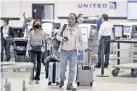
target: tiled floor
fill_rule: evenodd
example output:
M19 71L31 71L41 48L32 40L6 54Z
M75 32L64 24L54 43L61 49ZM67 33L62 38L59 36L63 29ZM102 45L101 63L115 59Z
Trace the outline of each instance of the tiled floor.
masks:
M116 77L111 76L111 72L112 68L110 67L109 69L105 69L105 74L109 75L109 77L104 78L95 76L99 74L100 74L100 69L96 69L94 73L94 81L95 81L93 86L92 88L90 87L78 87L78 91L103 91L101 90L108 91L137 91L137 78L132 78L130 75L130 70L125 70L125 72L118 75L120 76ZM41 73L41 80L39 85L30 85L28 84L28 80L29 72L13 72L10 70L9 72L5 72L4 75L5 78L8 78L8 82L12 83L11 84L11 90L14 91L22 91L22 81L25 80L26 80L26 85L28 89L25 91L66 91L66 86L65 86L61 89L57 88L59 87L55 85L51 86L46 85L48 84L48 80L46 79L45 78L45 74ZM43 73L44 69L42 69L42 71ZM6 80L3 80L3 83L5 83L4 81Z
M109 83L95 82L92 88L90 87L78 87L78 91L103 91L101 90L108 91L137 91L137 84L127 84L113 83ZM59 87L55 85L51 86L48 86L47 84L47 80L43 80L45 79L41 80L39 85L33 84L35 85L30 85L26 84L27 90L25 91L66 91L66 87L65 85L62 89L58 88ZM22 91L22 80L24 79L8 79L9 82L12 82L11 86L11 90L14 91ZM26 82L28 82L27 80Z

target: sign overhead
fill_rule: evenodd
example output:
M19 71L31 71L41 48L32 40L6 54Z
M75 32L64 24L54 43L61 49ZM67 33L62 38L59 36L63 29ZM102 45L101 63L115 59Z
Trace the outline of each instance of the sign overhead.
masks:
M58 2L56 5L57 12L56 15L59 16L68 16L69 13L73 13L72 12L77 14L77 16L80 12L81 13L85 16L92 16L97 15L95 14L101 15L105 13L109 15L111 17L127 17L127 1L118 1L114 0L116 1L108 0L105 1L101 0L103 1L97 0L81 1L74 1L76 0L72 1Z
M115 2L110 2L108 3L81 3L77 4L78 8L100 8L98 9L103 8L116 9L117 5L117 3Z

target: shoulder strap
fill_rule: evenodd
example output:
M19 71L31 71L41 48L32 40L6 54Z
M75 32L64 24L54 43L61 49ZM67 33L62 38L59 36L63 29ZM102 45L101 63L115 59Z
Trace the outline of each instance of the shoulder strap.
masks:
M30 33L33 29L34 28L31 28L28 33Z
M30 31L31 38L32 37L34 37L34 31Z
M63 27L60 35L62 36L65 29L66 29L67 25L68 24L64 24L64 26Z
M44 43L44 36L43 32L44 34L43 30L39 30L41 31L42 41L42 47Z

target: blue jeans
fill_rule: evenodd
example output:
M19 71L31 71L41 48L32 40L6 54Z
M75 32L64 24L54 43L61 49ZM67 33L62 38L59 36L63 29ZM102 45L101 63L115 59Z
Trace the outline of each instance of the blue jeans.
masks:
M76 57L77 59L77 54L76 50L72 50L68 51L64 50L61 50L60 55L60 78L63 82L65 79L65 74L68 61L69 61L69 73L68 80L68 84L72 84L74 81L76 70L77 66L77 62Z

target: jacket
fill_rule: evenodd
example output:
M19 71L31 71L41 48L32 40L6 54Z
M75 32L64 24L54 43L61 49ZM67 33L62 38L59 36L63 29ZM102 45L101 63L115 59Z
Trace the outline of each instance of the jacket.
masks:
M9 26L9 38L14 38L15 36L14 29L13 31L12 27ZM3 27L5 26L2 26L1 29L1 34L3 37Z
M82 38L81 29L78 27L76 26L72 28L75 30L72 31L72 35L69 34L69 29L71 28L67 25L66 29L63 31L63 37L61 36L60 36L62 29L59 30L56 37L58 41L59 40L61 42L58 50L60 53L61 49L66 50L77 50L81 48L82 47L84 48L82 49L87 49L88 48L87 44L85 44ZM64 43L62 42L64 36L65 38L67 35L68 39L69 40L71 40L67 43Z

